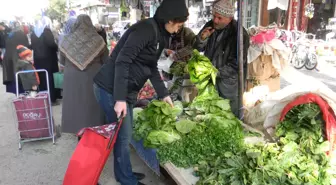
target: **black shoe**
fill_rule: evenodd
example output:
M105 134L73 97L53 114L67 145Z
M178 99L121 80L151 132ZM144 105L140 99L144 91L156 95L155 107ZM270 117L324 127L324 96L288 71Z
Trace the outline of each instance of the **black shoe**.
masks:
M138 182L137 185L146 185L144 183Z
M141 173L133 172L134 175L138 181L143 180L145 178L145 174Z

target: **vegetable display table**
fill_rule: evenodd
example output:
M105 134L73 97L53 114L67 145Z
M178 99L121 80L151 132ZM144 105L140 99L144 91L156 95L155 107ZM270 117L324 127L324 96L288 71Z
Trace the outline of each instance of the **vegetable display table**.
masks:
M131 144L135 150L138 155L154 173L159 176L161 175L160 170L160 166L164 168L175 182L179 185L195 185L198 180L198 178L193 175L193 170L192 168L186 169L176 167L174 164L170 163L160 164L157 158L156 153L156 149L149 149L144 147L142 141L136 142L138 141L132 140Z

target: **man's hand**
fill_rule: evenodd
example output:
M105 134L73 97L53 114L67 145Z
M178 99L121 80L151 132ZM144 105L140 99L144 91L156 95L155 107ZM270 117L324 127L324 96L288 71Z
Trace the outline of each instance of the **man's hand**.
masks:
M115 113L116 111L117 118L120 118L122 115L122 118L126 116L127 112L127 103L124 101L117 101L114 107Z
M165 51L167 56L168 56L174 53L174 51L169 49L166 49Z
M210 38L210 36L215 30L215 29L211 27L208 27L204 29L201 33L201 40L204 40L208 38L209 36Z
M171 98L169 97L171 96L168 96L164 98L163 101L167 103L172 107L174 107L174 105Z

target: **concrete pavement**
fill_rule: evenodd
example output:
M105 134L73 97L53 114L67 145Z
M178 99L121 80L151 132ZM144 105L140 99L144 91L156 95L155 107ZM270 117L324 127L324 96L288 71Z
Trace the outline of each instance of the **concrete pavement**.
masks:
M70 158L76 146L77 139L74 135L68 134L64 134L56 141L56 145L53 145L51 140L24 143L21 152L18 148L18 138L17 125L14 120L14 116L11 102L15 96L11 94L5 93L5 88L1 83L0 88L0 172L0 185L61 185ZM160 185L171 184L171 182L166 181L162 181L152 173L150 169L140 160L133 151L131 158L132 160L134 171L141 172L146 174L146 179L142 181L149 185ZM102 185L115 185L117 184L113 177L112 159L112 154L103 172L100 181ZM61 106L55 106L53 109L56 125L60 125L61 115ZM0 83L2 80L2 69L0 69Z
M319 71L315 70L306 70L305 68L298 70L292 67L289 67L283 71L282 70L281 77L281 88L283 88L291 84L301 84L299 85L305 84L309 86L313 85L316 83L321 83L325 85L333 91L336 92L336 66L327 62L323 61L322 59L319 63L318 67Z

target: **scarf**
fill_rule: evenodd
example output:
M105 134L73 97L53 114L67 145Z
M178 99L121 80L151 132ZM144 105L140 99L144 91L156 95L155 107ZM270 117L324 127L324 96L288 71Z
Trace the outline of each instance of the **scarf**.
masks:
M76 21L76 18L74 17L70 17L66 22L63 28L63 32L59 35L59 40L58 44L62 43L63 40L65 35L70 34L71 31Z
M74 24L75 24L76 20L76 18L74 17L70 17L66 22L64 26L63 32L65 35L70 33Z
M60 50L66 57L68 59L76 66L81 70L85 70L88 65L92 62L94 58L100 54L105 48L105 43L101 36L96 31L89 16L83 14L78 16L70 34L65 35L60 45Z
M51 30L52 23L50 19L51 18L49 18L45 16L43 16L41 20L38 21L34 29L34 32L37 37L40 37L43 33L45 28L50 28Z

